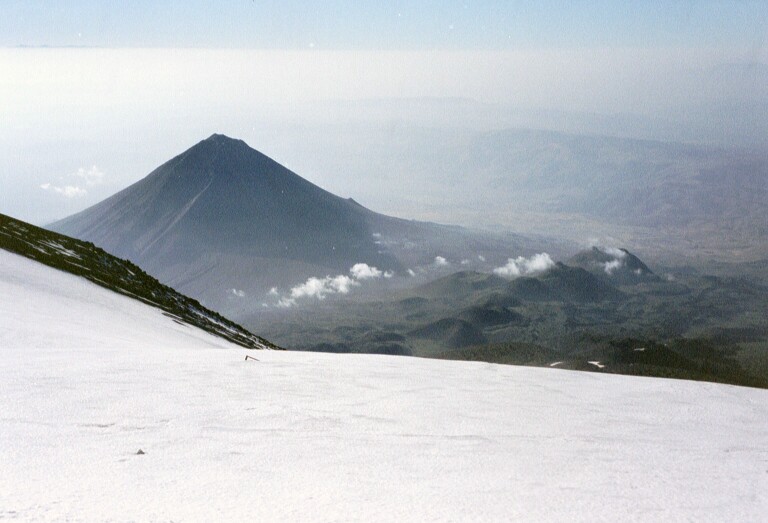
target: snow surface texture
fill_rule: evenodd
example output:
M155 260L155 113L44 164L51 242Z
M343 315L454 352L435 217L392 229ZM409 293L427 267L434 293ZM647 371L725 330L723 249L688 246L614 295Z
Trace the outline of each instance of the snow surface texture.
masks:
M94 521L425 521L763 521L768 511L768 391L713 384L473 363L380 356L248 351L171 320L157 310L23 258L0 251L0 519ZM246 354L260 359L243 361Z

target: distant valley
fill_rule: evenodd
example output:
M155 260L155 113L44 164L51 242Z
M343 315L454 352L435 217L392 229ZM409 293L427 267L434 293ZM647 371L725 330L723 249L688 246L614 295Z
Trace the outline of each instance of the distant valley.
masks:
M325 176L335 173L359 194L391 212L421 216L431 220L564 237L583 245L591 239L613 239L651 258L669 263L742 262L768 258L768 154L765 149L649 140L593 134L579 134L527 128L481 131L400 126L386 129L358 129L352 138L338 141L338 130L330 129L312 135L311 147L298 140L278 148L283 156L297 156ZM414 197L398 199L386 197L402 184ZM350 147L365 154L349 154Z
M461 271L379 300L338 300L292 311L281 311L265 317L245 319L245 323L292 348L336 352L365 352L472 360L628 374L696 379L768 387L768 320L763 312L768 309L768 285L742 277L718 277L684 269L662 267L657 274L629 251L594 247L563 262L554 262L528 274L513 275L500 268L494 273ZM521 266L530 260L517 260Z

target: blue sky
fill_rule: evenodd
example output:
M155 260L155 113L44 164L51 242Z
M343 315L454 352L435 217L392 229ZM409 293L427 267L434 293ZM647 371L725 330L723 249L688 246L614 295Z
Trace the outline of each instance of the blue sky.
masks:
M0 46L17 46L194 47L270 49L300 49L312 47L323 49L501 49L597 47L762 47L766 42L768 2L740 1L569 1L527 2L505 1L369 1L333 0L324 2L245 0L205 0L165 1L136 0L131 2L79 1L45 0L4 0L0 6Z

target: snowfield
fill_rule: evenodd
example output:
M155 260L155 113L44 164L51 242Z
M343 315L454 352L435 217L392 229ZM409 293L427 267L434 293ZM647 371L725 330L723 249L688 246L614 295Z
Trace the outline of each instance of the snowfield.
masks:
M401 357L248 351L173 321L158 310L21 257L0 250L0 520L73 521L675 521L764 521L768 512L768 391L713 384Z

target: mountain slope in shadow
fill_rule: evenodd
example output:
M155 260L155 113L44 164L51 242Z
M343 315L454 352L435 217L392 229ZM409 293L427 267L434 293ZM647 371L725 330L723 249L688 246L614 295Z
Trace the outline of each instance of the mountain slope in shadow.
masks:
M261 299L272 287L291 287L311 277L346 273L355 263L363 263L402 275L410 267L432 263L437 255L457 260L469 255L492 261L501 260L513 253L528 253L543 242L512 235L499 236L455 227L388 217L369 210L350 199L341 198L321 189L239 140L215 134L152 171L147 177L88 209L50 225L49 229L98 244L112 254L139 264L162 281L223 310L261 306ZM250 298L233 304L231 291Z

